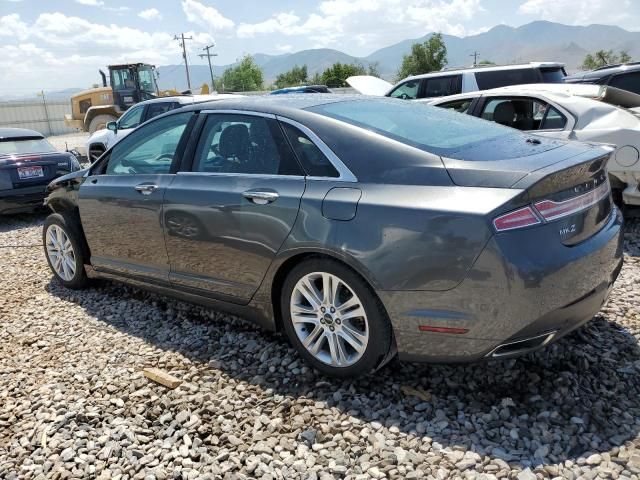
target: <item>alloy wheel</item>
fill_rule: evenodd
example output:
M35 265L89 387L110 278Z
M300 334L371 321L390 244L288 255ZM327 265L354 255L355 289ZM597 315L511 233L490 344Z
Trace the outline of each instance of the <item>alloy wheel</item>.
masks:
M56 274L66 281L71 281L75 275L76 269L76 258L72 243L63 228L57 225L50 225L47 230L46 235L46 249L49 260Z
M328 365L339 367L347 367L356 363L365 353L369 339L369 327L366 312L360 299L352 288L336 275L324 272L315 272L304 275L297 283L292 292L290 303L291 320L295 331L304 348L318 360Z

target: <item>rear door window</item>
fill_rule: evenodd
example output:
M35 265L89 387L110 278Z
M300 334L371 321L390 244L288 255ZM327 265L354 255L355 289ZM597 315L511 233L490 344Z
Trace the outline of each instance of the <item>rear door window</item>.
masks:
M484 90L512 85L528 84L535 83L540 83L540 78L538 75L537 71L532 68L519 68L521 69L505 70L483 71L475 73L477 83L480 90Z
M281 124L293 149L298 159L304 168L307 175L315 177L330 177L332 178L339 177L339 173L333 165L316 145L310 140L308 136L295 127L286 123Z
M633 93L640 94L640 72L631 72L627 73L624 73L613 76L608 85L618 88L633 92Z
M420 80L416 79L407 81L395 88L388 96L395 98L408 99L414 99L418 98L420 87Z
M538 99L528 98L513 97L509 98L496 98L488 100L485 104L481 114L481 118L509 127L524 131L558 129L562 129L566 124L566 119L562 113L552 106Z
M461 75L455 75L453 76L445 76L428 78L423 80L425 83L424 91L420 93L420 97L428 98L446 96L461 93L461 87L462 83L461 79Z
M153 118L176 108L180 105L175 102L156 102L154 103L150 103L147 107L146 120Z

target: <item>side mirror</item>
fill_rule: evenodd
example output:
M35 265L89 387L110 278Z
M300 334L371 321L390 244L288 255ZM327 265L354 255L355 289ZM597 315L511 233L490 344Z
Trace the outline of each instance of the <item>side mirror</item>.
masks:
M116 132L117 132L118 128L118 125L116 121L111 121L106 124L106 128L111 131Z

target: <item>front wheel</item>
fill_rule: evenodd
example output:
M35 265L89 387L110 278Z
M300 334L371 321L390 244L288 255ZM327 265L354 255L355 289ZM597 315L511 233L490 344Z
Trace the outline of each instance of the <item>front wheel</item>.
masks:
M57 280L67 288L78 289L86 287L88 280L84 267L85 259L82 235L78 227L70 216L56 213L51 215L46 219L43 229L43 242L45 254L48 263Z
M360 276L339 262L327 259L314 259L302 262L291 271L285 282L282 294L281 305L285 330L291 342L305 360L321 372L334 377L354 377L366 374L380 365L391 349L392 335L391 327L384 308L371 288Z

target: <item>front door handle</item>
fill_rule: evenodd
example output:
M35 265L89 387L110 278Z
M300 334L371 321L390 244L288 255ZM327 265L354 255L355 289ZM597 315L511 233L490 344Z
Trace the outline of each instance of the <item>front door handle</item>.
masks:
M158 188L158 186L154 184L144 183L145 184L140 184L134 187L135 190L143 194L144 195L148 195L150 194Z
M273 191L251 190L243 193L244 197L255 204L261 205L265 205L276 201L279 197L278 193Z

